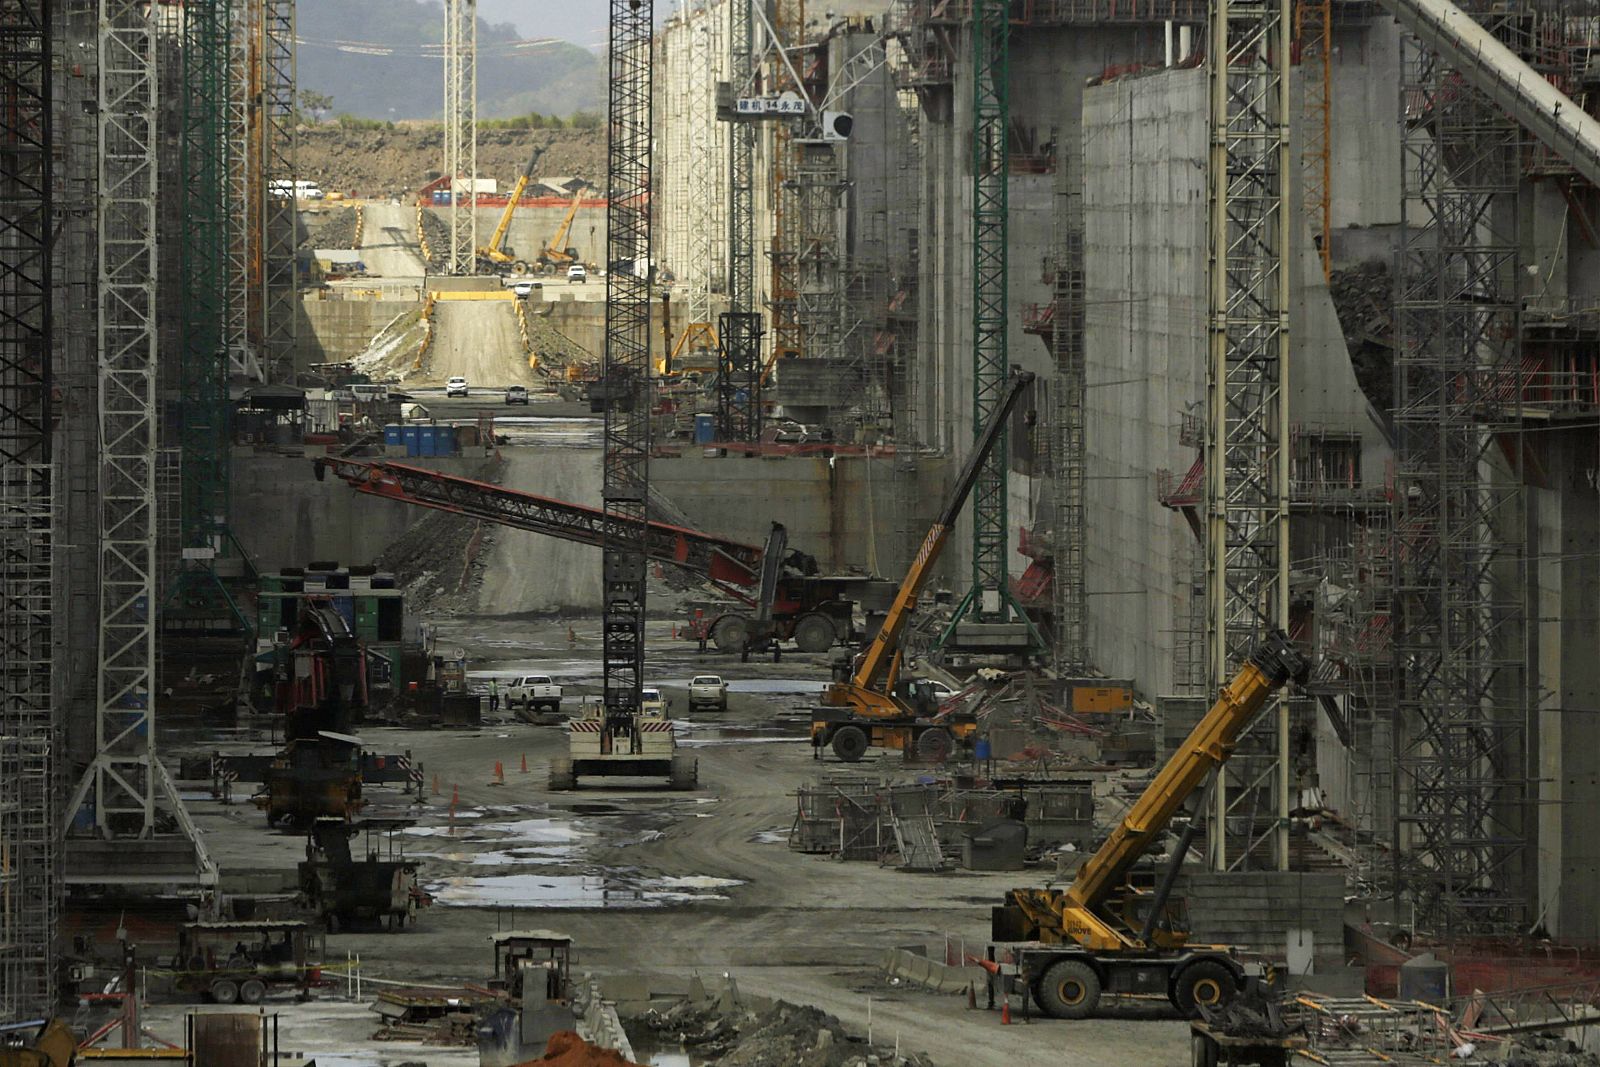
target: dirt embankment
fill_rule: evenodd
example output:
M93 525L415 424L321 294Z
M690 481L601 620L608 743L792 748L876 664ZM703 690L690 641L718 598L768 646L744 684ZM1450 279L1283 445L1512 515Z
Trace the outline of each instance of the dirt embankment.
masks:
M442 171L443 127L424 124L400 124L391 129L345 129L335 126L303 127L297 131L297 168L302 178L317 181L324 190L364 198L408 198ZM534 177L577 176L602 187L606 166L605 130L533 129L480 131L478 142L478 171L481 177L497 179L503 192L508 192L533 153L537 154Z

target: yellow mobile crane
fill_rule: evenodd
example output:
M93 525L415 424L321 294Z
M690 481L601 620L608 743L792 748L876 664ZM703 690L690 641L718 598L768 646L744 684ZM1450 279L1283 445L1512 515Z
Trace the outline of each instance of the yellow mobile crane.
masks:
M1236 741L1270 697L1291 680L1303 685L1309 672L1309 661L1281 630L1266 635L1203 718L1065 890L1032 888L1010 890L992 916L992 937L999 942L1031 942L1017 947L1014 956L1027 987L1045 1013L1058 1018L1081 1018L1093 1013L1102 992L1163 994L1186 1016L1229 1000L1240 989L1246 974L1230 947L1188 944L1181 901L1169 901L1172 886L1199 820L1192 821L1159 883L1152 888L1133 884L1133 868L1190 797L1232 753Z
M530 181L538 156L536 151L514 185L505 208L487 244L477 249L477 255L492 265L488 269L509 266L512 275L524 276L534 268L529 262L516 258L514 250L504 244L515 209ZM540 251L535 262L541 273L553 273L558 265L577 262L577 249L563 246L581 200L581 188L573 197L562 223L547 246Z
M901 639L923 589L939 559L981 469L1004 430L1006 423L1022 392L1035 376L1027 372L1015 372L1007 382L993 415L974 444L940 514L913 559L882 624L861 655L852 676L835 680L823 691L822 706L813 710L811 740L817 751L828 744L843 762L857 762L870 744L892 749L914 748L923 757L936 761L947 757L957 740L966 741L977 730L972 716L922 718L894 692L902 665Z

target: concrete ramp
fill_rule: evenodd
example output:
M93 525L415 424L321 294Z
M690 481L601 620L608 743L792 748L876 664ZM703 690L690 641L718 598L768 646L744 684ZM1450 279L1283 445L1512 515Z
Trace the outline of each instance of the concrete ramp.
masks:
M523 346L513 298L465 300L440 299L435 302L432 315L433 341L420 374L409 382L413 384L441 384L450 376L463 375L473 389L500 390L511 384L535 384L536 376L529 366L527 354Z
M571 606L590 612L601 600L601 553L599 548L556 539L542 534L502 527L495 530L486 571L495 578L479 591L479 609L483 614L498 615L552 611ZM602 456L596 448L506 447L500 450L505 462L499 482L506 487L591 506L600 506Z

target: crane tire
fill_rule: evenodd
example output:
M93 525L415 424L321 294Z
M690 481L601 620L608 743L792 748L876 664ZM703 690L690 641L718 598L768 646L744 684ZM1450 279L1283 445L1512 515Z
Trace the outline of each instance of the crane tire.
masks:
M1043 1011L1052 1017L1062 1019L1080 1019L1090 1016L1097 1006L1101 991L1101 979L1095 968L1085 961L1074 959L1061 959L1047 968L1039 980L1035 994Z
M572 760L566 757L554 757L550 760L549 777L549 788L553 791L568 791L576 788L576 776L574 772Z
M683 752L672 755L671 766L671 788L678 791L692 791L698 787L697 758Z
M750 633L749 621L743 616L730 614L720 617L712 628L711 638L718 651L727 654L745 652Z
M794 625L794 640L800 651L807 653L821 653L826 651L837 641L837 631L831 619L824 615L813 612L801 617Z
M859 727L846 725L833 733L831 744L834 753L842 762L855 763L861 759L868 746L867 734Z
M230 979L219 979L211 984L209 991L213 1003L228 1005L237 1002L239 995L239 985Z
M519 277L526 276L529 272L529 266L525 261L517 260L512 265L510 269L512 275Z
M942 763L950 756L954 743L949 731L941 727L934 727L923 731L916 737L916 751L919 758L927 762Z
M1171 997L1174 1004L1185 1017L1194 1018L1199 1016L1201 1007L1221 1007L1238 992L1237 977L1223 964L1215 960L1202 958L1183 967L1174 978Z
M248 978L240 983L238 988L239 1002L248 1005L260 1004L264 997L266 990L265 984L258 978Z

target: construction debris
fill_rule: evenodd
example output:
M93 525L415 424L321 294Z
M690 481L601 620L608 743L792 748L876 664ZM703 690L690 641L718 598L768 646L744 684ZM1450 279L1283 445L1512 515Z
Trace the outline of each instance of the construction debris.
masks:
M837 1018L815 1008L799 1006L780 1001L765 1011L735 1011L727 1014L714 1006L702 1007L687 1000L666 1011L649 1011L638 1020L647 1029L681 1043L696 1062L717 1067L865 1067L869 1064L900 1065L907 1067L933 1067L932 1061L916 1055L873 1046L849 1034Z

